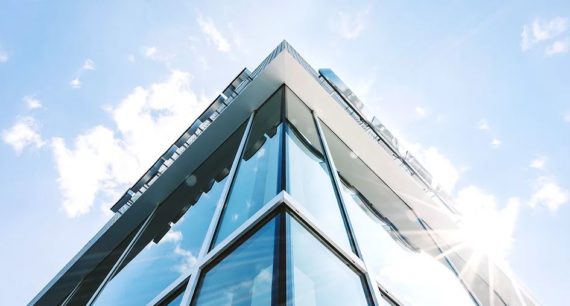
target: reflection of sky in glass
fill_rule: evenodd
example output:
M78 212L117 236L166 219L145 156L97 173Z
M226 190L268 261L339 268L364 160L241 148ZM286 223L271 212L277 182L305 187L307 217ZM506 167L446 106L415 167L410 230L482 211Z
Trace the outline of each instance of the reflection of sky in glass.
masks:
M224 239L256 212L277 194L280 140L279 134L283 126L279 126L272 137L264 133L260 139L251 139L248 143L246 150L246 154L253 148L258 148L257 151L252 152L248 159L242 159L239 166L221 221L215 240L214 246Z
M114 278L110 281L96 300L95 305L144 305L151 300L181 275L190 271L194 266L207 230L225 181L225 180L214 184L212 188L207 194L203 194L197 203L191 207L188 211L157 244L150 243Z
M204 274L203 279L192 305L231 306L254 306L271 305L273 270L273 260L275 236L275 219L272 219L241 245Z
M315 306L320 305L326 306L345 305L367 305L368 303L361 278L300 224L294 219L288 216L288 223L290 227L288 243L289 252L287 286L288 284L289 299L293 302L289 305Z
M309 149L309 146L299 138L292 128L287 127L287 142L286 146L287 152L287 188L290 194L314 216L316 221L320 227L342 247L349 251L351 250L350 244L330 176L325 162L322 155L315 150Z
M450 306L467 305L474 305L473 301L454 273L431 256L421 251L417 253L405 248L389 234L390 227L375 216L357 194L346 188L343 188L343 197L360 247L367 266L385 288L406 305Z

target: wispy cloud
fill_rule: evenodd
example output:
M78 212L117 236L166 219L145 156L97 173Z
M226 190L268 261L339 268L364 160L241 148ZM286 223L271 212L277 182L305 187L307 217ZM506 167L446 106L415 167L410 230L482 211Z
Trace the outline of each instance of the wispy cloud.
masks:
M491 141L491 145L493 148L497 148L501 146L502 145L502 141L500 139L496 138L495 138Z
M544 20L537 18L534 19L532 23L524 25L521 35L521 50L526 51L541 43L554 39L568 30L568 19L563 17L556 17L549 20ZM545 49L545 54L551 55L563 52L567 47L563 41L556 41Z
M168 62L175 58L177 56L176 55L172 50L166 51L164 49L156 47L157 46L152 46L150 47L145 47L143 50L143 55L148 59L160 62ZM134 55L132 59L134 63Z
M425 118L427 115L427 111L424 107L418 106L416 108L415 106L415 111L418 117L421 118Z
M545 49L545 54L549 56L551 56L568 52L570 47L570 39L566 39L564 40L558 40L554 42L549 46Z
M563 116L563 120L566 122L570 123L570 111L568 111L564 113Z
M206 104L190 88L191 76L187 73L173 70L167 80L144 87L137 87L126 97L115 106L107 108L116 127L97 125L76 136L70 145L61 137L54 137L50 143L57 167L59 188L63 199L62 208L69 217L75 217L89 212L95 203L117 200L116 196L136 180L160 155L204 108Z
M539 177L535 182L533 189L534 191L530 199L529 204L532 208L533 207L543 206L547 208L552 212L556 212L560 206L567 203L569 199L569 192L558 184L554 178L550 177Z
M70 85L71 87L76 89L81 88L81 82L79 78L76 78L70 81Z
M329 20L331 30L339 35L343 38L349 40L355 39L361 35L365 28L365 25L369 10L364 10L354 13L349 13L340 11L336 13L336 15Z
M90 59L86 59L82 67L83 70L95 70L95 65L94 61Z
M22 99L28 109L32 110L33 109L37 109L42 107L42 105L41 101L34 96L32 95L28 96L26 96Z
M6 51L0 49L0 63L4 63L8 61L9 57Z
M39 133L39 127L37 123L33 117L22 117L13 125L9 128L2 131L2 140L7 144L11 146L17 154L20 154L26 147L31 146L38 148L42 147L45 143Z
M429 172L432 175L435 182L440 188L449 193L453 191L461 174L465 169L465 167L461 168L456 167L450 160L450 159L443 155L437 148L432 146L427 148L423 148L418 144L408 144L406 146Z
M81 79L82 76L85 71L91 71L95 70L95 62L89 58L84 61L84 62L80 68L79 68L75 78L69 82L70 86L75 89L81 88L82 84Z
M222 34L218 29L211 18L205 19L203 16L199 15L197 21L199 25L201 30L206 36L209 42L211 42L216 48L218 50L222 52L230 52L231 48L229 41Z
M547 161L547 157L543 155L539 155L541 156L538 156L530 162L529 167L540 170L543 170Z
M481 130L486 131L490 130L490 127L487 121L488 120L482 119L482 121L481 119L477 125L477 129Z

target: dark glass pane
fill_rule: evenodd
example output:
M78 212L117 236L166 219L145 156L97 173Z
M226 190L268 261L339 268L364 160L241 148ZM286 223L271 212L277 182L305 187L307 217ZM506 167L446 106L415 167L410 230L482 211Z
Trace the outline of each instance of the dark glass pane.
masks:
M170 284L182 275L189 273L195 264L218 202L225 185L227 175L243 134L245 126L243 125L235 132L214 152L165 199L154 214L147 227L131 249L118 272L103 289L95 301L95 305L143 305L150 301Z
M183 274L189 273L194 266L220 194L224 187L225 179L219 183L215 183L207 194L203 194L198 202L190 208L183 218L166 233L158 243L151 242L146 245L142 251L135 257L110 281L96 300L95 305L144 305L150 301L171 283ZM157 229L151 224L141 239L144 241L148 235L155 234Z
M362 277L342 261L302 225L292 217L288 216L287 221L289 235L287 249L288 247L287 277L288 305L318 306L370 305Z
M286 162L287 170L287 190L293 197L313 215L315 220L325 233L335 240L335 242L346 250L350 251L351 247L349 239L333 185L327 165L322 154L307 142L299 132L292 126L287 126L286 143L287 158Z
M286 113L286 118L296 129L302 136L302 137L311 147L322 155L324 155L312 114L310 110L300 99L300 98L287 87L285 89Z
M280 114L282 102L282 90L278 90L257 112L254 118L250 134L231 189L217 232L213 246L223 240L277 194L279 178L279 162L281 143L281 136Z
M275 218L271 220L219 262L215 263L213 267L205 271L202 277L194 299L192 305L233 306L252 306L271 305L272 300L273 270L276 223Z

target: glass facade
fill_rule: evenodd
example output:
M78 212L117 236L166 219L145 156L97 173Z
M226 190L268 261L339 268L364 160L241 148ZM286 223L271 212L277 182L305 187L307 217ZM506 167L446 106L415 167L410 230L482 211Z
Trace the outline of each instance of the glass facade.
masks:
M272 219L254 234L226 256L210 268L204 271L203 277L192 303L197 306L251 306L272 305L273 274L276 221Z
M227 200L216 236L214 246L224 239L256 212L266 203L275 196L280 188L279 183L281 137L282 126L281 122L282 90L278 90L256 113L242 158L239 165L234 182Z
M202 165L180 185L156 212L119 267L118 272L107 284L95 301L95 305L139 305L148 303L169 286L175 288L161 299L158 305L181 305L185 291L192 290L187 303L193 305L309 305L477 305L442 257L441 261L413 245L397 227L402 224L412 224L414 230L423 230L411 209L379 178L321 121L322 138L311 110L287 87L281 87L255 112L249 130L243 125ZM255 220L250 220L240 235L231 235L282 190L286 190L294 202L286 200ZM203 247L211 249L205 254L209 259L202 263L199 256ZM211 235L206 234L209 228L215 232ZM184 283L173 283L186 277ZM335 164L329 163L327 153Z

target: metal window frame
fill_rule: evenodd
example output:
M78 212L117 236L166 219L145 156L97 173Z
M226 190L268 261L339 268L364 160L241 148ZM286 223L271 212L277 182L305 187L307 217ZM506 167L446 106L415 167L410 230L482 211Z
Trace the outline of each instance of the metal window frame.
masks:
M118 259L102 281L97 288L94 293L86 304L86 305L91 306L96 300L102 291L117 273L119 269L130 252L148 226L159 206L158 206L153 209L133 238L129 243Z
M313 111L313 117L317 130L318 135L321 141L332 179L334 187L342 213L346 223L346 227L355 249L360 257L363 256L352 225L340 187L341 181L335 164L329 149L327 141L321 126L318 114ZM376 305L381 305L382 298L381 294L375 285L375 281L366 264L362 258L362 263L364 266L364 274L370 295Z
M202 261L208 252L212 244L217 227L222 215L223 209L232 184L235 178L235 175L245 147L248 138L250 133L254 116L255 113L252 113L249 118L240 143L232 164L228 178L218 202L203 243L198 258L198 263ZM198 264L189 273L189 280L184 293L181 305L189 305L191 297L196 287L200 272L200 265Z

